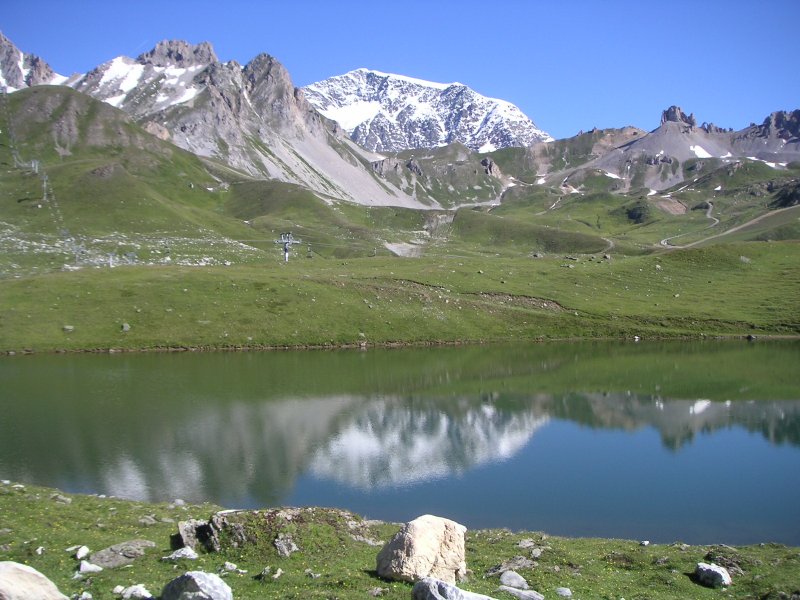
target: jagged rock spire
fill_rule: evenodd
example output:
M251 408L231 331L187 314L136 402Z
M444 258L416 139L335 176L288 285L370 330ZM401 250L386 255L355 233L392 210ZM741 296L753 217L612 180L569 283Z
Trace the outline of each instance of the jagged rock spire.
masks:
M668 122L684 123L694 128L697 124L696 120L693 114L686 115L681 108L675 105L669 106L669 108L662 112L661 123L662 125Z
M162 67L171 66L176 66L184 68L196 65L207 65L219 61L210 43L206 42L194 45L182 40L165 40L158 43L155 48L146 53L141 54L137 59L138 63Z

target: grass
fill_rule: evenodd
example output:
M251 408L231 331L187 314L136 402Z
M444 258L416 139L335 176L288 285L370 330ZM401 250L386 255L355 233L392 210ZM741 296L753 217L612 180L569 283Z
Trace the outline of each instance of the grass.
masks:
M656 337L738 335L797 335L800 330L800 245L792 241L719 246L608 260L593 256L498 259L490 257L405 259L386 257L340 260L294 258L286 265L275 256L269 263L223 267L153 267L85 268L75 272L58 272L2 281L0 288L0 351L163 348L168 347L279 347L408 343L439 343L609 337Z
M171 552L170 535L177 531L177 522L191 518L206 519L220 508L210 505L150 504L113 498L63 493L54 489L8 482L0 484L0 544L3 559L30 565L46 575L68 596L88 591L98 598L111 597L111 590L118 585L142 584L156 596L170 580L191 569L217 573L227 560L248 573L224 575L236 599L277 598L364 598L374 588L383 588L383 598L410 598L412 584L382 580L375 574L375 560L380 547L363 540L386 541L400 528L397 524L368 521L339 509L311 508L295 510L268 510L237 515L231 518L241 524L247 541L234 548L228 537L220 553L202 553L196 561L183 560L175 565L159 560ZM520 548L520 541L529 540L541 553L533 567L517 569L534 589L552 598L557 587L570 587L575 597L672 599L677 598L748 598L779 599L800 591L800 549L770 543L744 547L712 546L690 546L679 543L641 546L638 541L554 537L541 532L512 532L508 530L479 530L466 533L466 561L471 573L460 588L501 598L511 597L497 590L499 580L486 574L488 570L518 555L530 556L531 550ZM94 551L131 539L148 539L156 544L129 567L107 569L79 580L73 578L79 562L65 549L82 544ZM695 585L690 576L697 562L712 560L743 571L733 575L733 584L725 593ZM291 535L300 550L287 558L280 557L272 543L280 534ZM284 572L280 578L256 578L266 566Z

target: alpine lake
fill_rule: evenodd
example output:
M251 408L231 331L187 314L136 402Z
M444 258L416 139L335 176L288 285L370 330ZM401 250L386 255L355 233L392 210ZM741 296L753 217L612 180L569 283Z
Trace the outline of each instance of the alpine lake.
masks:
M625 538L661 542L748 544L770 541L800 546L800 341L601 342L321 351L95 354L11 356L0 358L0 478L82 492L150 501L210 501L233 509L309 505L346 508L369 518L400 522L428 513L453 519L471 528L502 527L568 536Z

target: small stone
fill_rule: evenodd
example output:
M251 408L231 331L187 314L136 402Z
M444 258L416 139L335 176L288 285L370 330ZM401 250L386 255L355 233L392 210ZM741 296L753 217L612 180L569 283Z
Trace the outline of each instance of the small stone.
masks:
M531 557L531 558L536 559L540 558L543 552L543 548L533 548L530 553Z
M535 547L536 544L534 540L529 538L527 538L522 540L518 543L518 547L524 549L531 548Z
M174 500L173 499L172 505L176 507L185 506L186 502L182 499L178 498Z
M315 573L309 568L308 568L304 570L304 573L309 577L313 579L317 579L317 578L321 577L321 574Z
M274 574L272 575L272 579L276 580L282 576L284 572L283 571L281 568L278 568Z
M648 540L642 540L639 545L645 547L650 545L650 541Z
M151 600L153 597L151 593L147 590L143 584L137 584L123 589L121 593L123 600Z
M74 331L75 327L71 325L64 325L63 324L62 329L65 333L71 333Z
M80 561L79 572L82 573L96 573L102 571L103 567L96 565L85 560Z
M57 493L52 495L49 497L59 503L68 505L72 503L72 499L68 497L62 495L62 494Z
M383 595L384 593L389 591L388 588L375 587L375 588L370 589L368 593L373 597L379 597Z
M144 526L152 526L157 524L158 520L152 515L146 515L138 520L138 523Z
M175 551L169 555L161 558L161 561L170 562L176 562L180 560L194 560L198 559L198 555L196 551L190 547L184 547Z
M525 579L515 571L511 570L501 573L500 580L501 584L518 589L526 590L530 587Z
M40 556L44 554L45 550L46 549L42 546L40 546L35 549L35 553Z
M504 585L501 585L498 589L506 592L522 600L544 600L544 596L540 593L533 590L524 590Z
M90 549L84 545L77 548L75 552L74 557L78 560L82 560L90 555Z
M563 597L568 598L572 597L572 592L569 588L563 587L558 587L557 589L556 587L556 592L559 596Z
M126 332L130 331L131 327L129 323L125 322L121 324L121 330L122 332Z
M72 596L73 600L92 600L93 598L92 594L86 591L83 591L80 595L76 595L78 594Z
M125 587L121 585L118 585L113 588L112 592L116 595L121 595L125 589Z

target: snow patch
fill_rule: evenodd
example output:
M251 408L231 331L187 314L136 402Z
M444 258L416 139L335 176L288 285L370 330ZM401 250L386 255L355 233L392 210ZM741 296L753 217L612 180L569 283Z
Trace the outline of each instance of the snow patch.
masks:
M658 193L656 192L658 191L651 189L647 188L649 189L647 196L652 196Z
M715 190L713 191L720 191L722 190L722 186L720 185L719 185L713 189Z
M144 71L144 65L136 63L125 57L117 57L110 62L100 81L100 85L115 84L120 91L127 93L134 89L137 85Z
M104 101L110 105L119 108L124 99L125 99L126 95L125 93L119 95L108 98Z
M695 155L699 158L712 158L712 155L705 150L705 149L698 145L694 145L689 147L690 150L694 152Z
M733 156L731 152L729 150L727 153L719 157L722 159L730 158Z
M543 185L545 182L545 178L543 175L536 180L536 184L539 185Z
M613 173L606 171L604 171L604 174L608 177L614 179L622 179L621 177Z
M781 163L772 162L761 159L754 157L746 157L750 160L761 162L774 169L777 169L786 167L788 163L783 162Z
M319 111L326 117L339 123L345 131L351 132L360 124L373 118L379 114L381 110L381 106L379 102L375 101L360 101L349 105L341 106L335 106Z
M490 142L488 142L484 144L478 149L478 153L486 153L495 151L497 149L495 145Z

